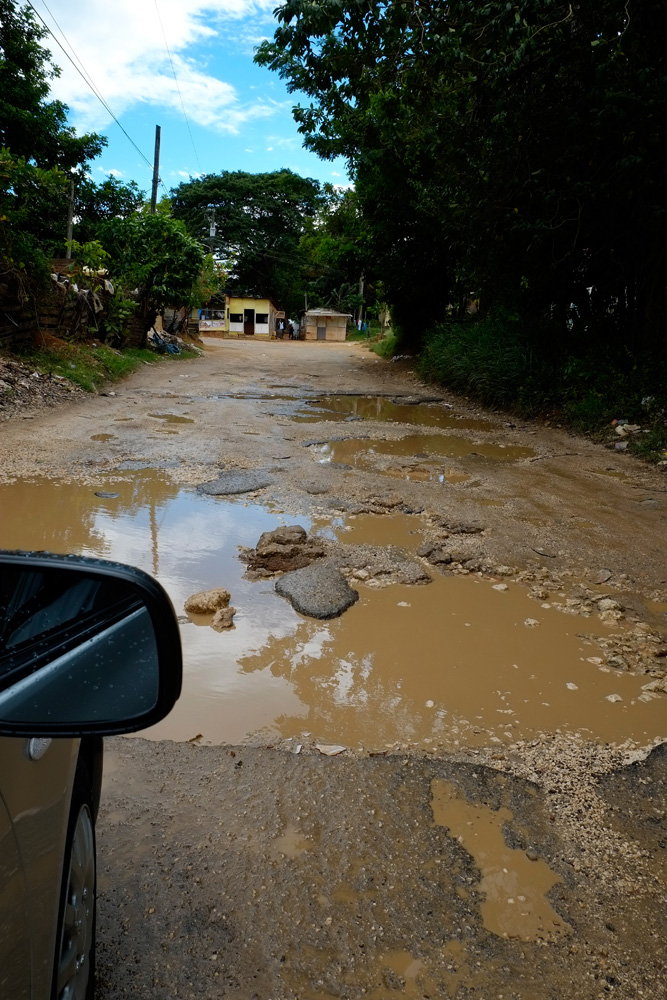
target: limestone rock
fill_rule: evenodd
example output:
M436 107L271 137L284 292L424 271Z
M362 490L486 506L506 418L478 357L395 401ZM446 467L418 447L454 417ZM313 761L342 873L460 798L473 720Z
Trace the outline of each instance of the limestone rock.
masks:
M190 596L185 602L184 607L185 611L191 614L213 614L220 609L226 608L229 604L230 598L230 593L223 588L216 588L211 590L200 592Z
M218 609L209 625L217 631L222 631L233 627L233 619L236 612L236 609L230 606Z

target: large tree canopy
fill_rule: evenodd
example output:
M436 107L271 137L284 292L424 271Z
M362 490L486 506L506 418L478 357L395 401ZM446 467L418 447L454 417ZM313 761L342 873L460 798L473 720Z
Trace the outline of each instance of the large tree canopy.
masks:
M67 107L60 101L49 99L50 82L60 71L50 63L50 52L40 44L48 32L37 21L31 9L12 0L0 0L0 147L8 148L14 156L21 157L41 168L59 167L66 171L79 166L98 155L106 144L106 139L96 134L77 136L74 129L67 125Z
M76 135L74 129L67 125L67 107L58 101L49 99L49 82L59 71L50 64L50 52L40 44L47 31L37 23L32 10L11 0L0 0L0 257L31 273L44 272L47 256L61 256L64 252L72 171L82 178L86 162L100 153L107 141L97 134Z
M286 309L296 308L300 302L303 258L299 248L299 242L305 230L307 219L313 217L322 203L322 195L319 183L285 169L269 173L224 172L181 184L172 191L172 210L175 218L183 220L191 234L205 241L218 259L224 261L228 268L228 287L234 292L269 296ZM216 234L209 235L212 226Z
M346 155L387 292L405 326L418 333L442 316L447 304L470 292L482 293L482 304L502 303L520 312L560 319L562 330L579 327L640 342L665 334L667 251L667 139L661 125L667 110L667 68L664 44L667 10L632 0L520 0L513 2L388 3L377 0L290 0L277 9L279 25L273 41L261 45L256 60L278 71L291 89L305 92L312 101L294 110L307 145L324 157Z

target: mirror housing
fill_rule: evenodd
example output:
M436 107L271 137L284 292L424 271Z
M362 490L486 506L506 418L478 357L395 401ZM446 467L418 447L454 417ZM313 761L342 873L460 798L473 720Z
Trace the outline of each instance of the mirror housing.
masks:
M182 679L182 657L179 627L169 597L158 582L139 569L95 558L23 552L0 552L0 735L15 736L75 737L129 733L151 726L168 714L180 694Z

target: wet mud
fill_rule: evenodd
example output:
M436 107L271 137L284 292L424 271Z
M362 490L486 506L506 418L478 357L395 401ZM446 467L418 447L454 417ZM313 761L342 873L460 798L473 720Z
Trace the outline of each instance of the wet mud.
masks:
M667 605L663 479L629 459L545 428L517 428L452 398L429 404L413 376L350 345L225 344L209 345L204 360L147 370L121 384L115 398L81 400L65 411L6 428L0 494L0 546L100 555L141 566L163 582L180 616L185 663L184 694L170 717L142 738L110 742L100 825L100 996L279 998L286 1000L399 996L544 1000L659 997L664 987L664 792L655 745L666 739ZM296 523L325 542L360 599L338 619L322 622L298 614L275 590L275 578L249 579L238 546L255 547L262 533ZM183 606L190 595L222 586L236 611L231 628L215 632L207 615L187 615ZM196 487L247 472L250 493L212 496ZM396 583L408 565L419 565L419 584ZM261 486L251 476L260 469L271 481Z
M240 547L252 548L262 534L295 521L265 504L214 497L174 483L164 471L144 470L100 477L94 485L39 479L0 487L0 545L76 552L129 562L159 576L180 614L189 595L221 586L230 592L236 612L233 629L222 635L209 628L209 618L186 618L181 624L186 670L183 695L170 716L147 734L154 739L188 740L197 734L203 743L285 740L338 743L361 751L400 747L454 752L462 747L505 746L553 731L577 732L608 743L649 743L665 734L667 694L643 691L651 677L608 666L604 643L614 646L629 634L628 621L572 614L564 592L541 590L539 600L526 586L493 578L442 574L436 567L421 568L422 586L387 585L402 564L395 548L415 555L431 527L421 517L406 515L344 517L318 523L324 544L317 552L335 552L344 564L346 546L355 546L353 564L370 567L346 573L359 602L334 621L322 622L297 614L275 590L274 581L248 578ZM480 538L476 525L456 525L458 544ZM309 532L314 522L301 517L299 525ZM386 555L372 575L378 555Z

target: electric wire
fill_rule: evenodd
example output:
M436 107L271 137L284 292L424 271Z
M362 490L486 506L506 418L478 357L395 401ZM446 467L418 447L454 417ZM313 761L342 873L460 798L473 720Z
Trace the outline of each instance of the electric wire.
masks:
M90 77L67 37L48 7L44 0L42 2L77 60L76 63L31 1L27 0L27 5L35 15L95 96L134 148L151 170L153 169L153 164L143 152L121 124ZM169 193L161 178L158 179L167 197Z
M186 111L177 76L164 27L160 13L157 0L154 0L157 16L163 36L165 46L171 67L182 109L184 118L200 173L204 174L194 141L188 117Z

